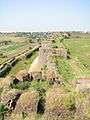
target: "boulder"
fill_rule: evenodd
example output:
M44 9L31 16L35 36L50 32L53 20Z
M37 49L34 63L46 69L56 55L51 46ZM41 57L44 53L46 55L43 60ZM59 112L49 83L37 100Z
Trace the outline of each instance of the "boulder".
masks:
M3 89L10 88L11 84L14 84L12 83L17 84L19 82L17 78L16 80L16 77L12 76L7 76L6 78L0 81L0 89Z
M32 81L33 79L32 75L30 74L25 70L21 70L16 76L16 78L20 81Z
M42 78L42 72L33 72L29 74L33 75L32 76L33 80L41 80Z
M27 91L23 93L20 97L18 101L15 109L14 114L19 114L26 115L24 114L29 115L31 113L36 113L37 111L37 107L39 99L39 94L35 91Z
M13 89L14 90L7 91L3 91L1 95L1 103L5 105L7 108L11 110L11 109L15 109L16 103L19 98L21 94L21 92L17 91Z

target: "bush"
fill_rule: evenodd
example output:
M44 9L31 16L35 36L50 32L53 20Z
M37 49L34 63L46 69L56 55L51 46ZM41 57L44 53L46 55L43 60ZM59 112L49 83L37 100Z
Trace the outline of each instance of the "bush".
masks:
M65 97L67 98L63 101L66 103L64 103L67 108L67 109L71 110L75 110L76 109L75 104L76 106L75 97L71 95L67 96L69 97Z
M51 46L54 48L58 48L58 46L56 45Z
M21 81L17 84L13 84L12 83L11 88L13 88L21 90L25 90L29 88L31 83L27 81L23 81L25 82Z
M4 116L8 109L7 108L6 109L4 105L0 103L0 120L4 120Z

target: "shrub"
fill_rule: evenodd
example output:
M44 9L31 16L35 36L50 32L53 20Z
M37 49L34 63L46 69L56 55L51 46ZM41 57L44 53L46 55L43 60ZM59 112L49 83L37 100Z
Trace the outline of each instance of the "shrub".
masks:
M0 120L4 120L4 116L8 109L7 108L6 109L4 105L0 103Z
M31 83L27 81L23 81L25 82L21 81L17 84L12 84L11 87L16 89L23 90L28 89L29 88Z
M54 48L58 48L58 46L56 45L51 46Z
M75 110L75 105L76 105L74 96L70 95L67 97L66 98L64 101L66 103L64 103L67 108L67 109L71 110Z

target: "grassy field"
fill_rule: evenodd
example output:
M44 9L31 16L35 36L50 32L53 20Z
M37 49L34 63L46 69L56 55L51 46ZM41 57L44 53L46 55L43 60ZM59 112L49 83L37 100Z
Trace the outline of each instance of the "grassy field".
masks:
M0 41L9 41L21 43L26 41L26 38L24 37L19 37L15 35L13 33L11 34L0 34Z
M64 45L69 49L71 55L71 59L69 60L68 61L73 70L74 70L76 77L81 77L90 78L90 38L70 38L72 39L67 39L64 41Z
M26 38L22 37L17 37L11 34L9 35L10 34L6 35L8 34L1 35L0 33L0 42L6 41L10 41L10 43L5 45L0 45L0 64L2 64L2 63L10 58L11 58L16 55L17 55L23 51L24 51L28 48L30 47L28 42Z
M55 43L53 43L52 47L54 48L58 48L63 45L61 44L63 43L64 46L68 49L69 49L70 53L70 59L66 60L62 58L57 57L56 60L57 67L59 72L64 78L65 81L68 81L80 78L90 78L90 35L80 34L73 34L75 35L70 35L72 36L68 39L64 39L63 41L64 42L60 43L60 38L58 39L56 39ZM78 35L79 37L76 36Z
M68 62L68 60L66 60L63 58L60 59L59 57L54 58L56 59L56 63L58 70L59 74L63 76L61 77L63 77L65 82L68 82L74 79L75 79L74 71L73 71Z

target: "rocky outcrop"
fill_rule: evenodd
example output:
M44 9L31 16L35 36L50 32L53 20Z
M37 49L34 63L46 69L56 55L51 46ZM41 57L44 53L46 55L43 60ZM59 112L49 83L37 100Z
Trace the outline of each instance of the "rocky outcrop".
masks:
M2 92L1 97L1 103L6 106L9 110L11 110L15 109L16 103L19 98L21 94L21 92L17 91L13 89L14 90L4 91Z
M37 107L39 99L39 96L37 92L35 91L29 91L25 92L22 94L17 102L17 103L14 113L16 114L20 114L24 115L24 114L28 115L33 112L34 113L38 112L37 111Z
M0 81L0 89L4 89L5 91L5 89L9 89L12 84L17 84L19 81L16 77L12 76L7 76L6 78Z
M32 74L28 73L27 70L22 70L18 72L16 76L16 78L20 81L30 81L30 83L33 79L33 78Z

